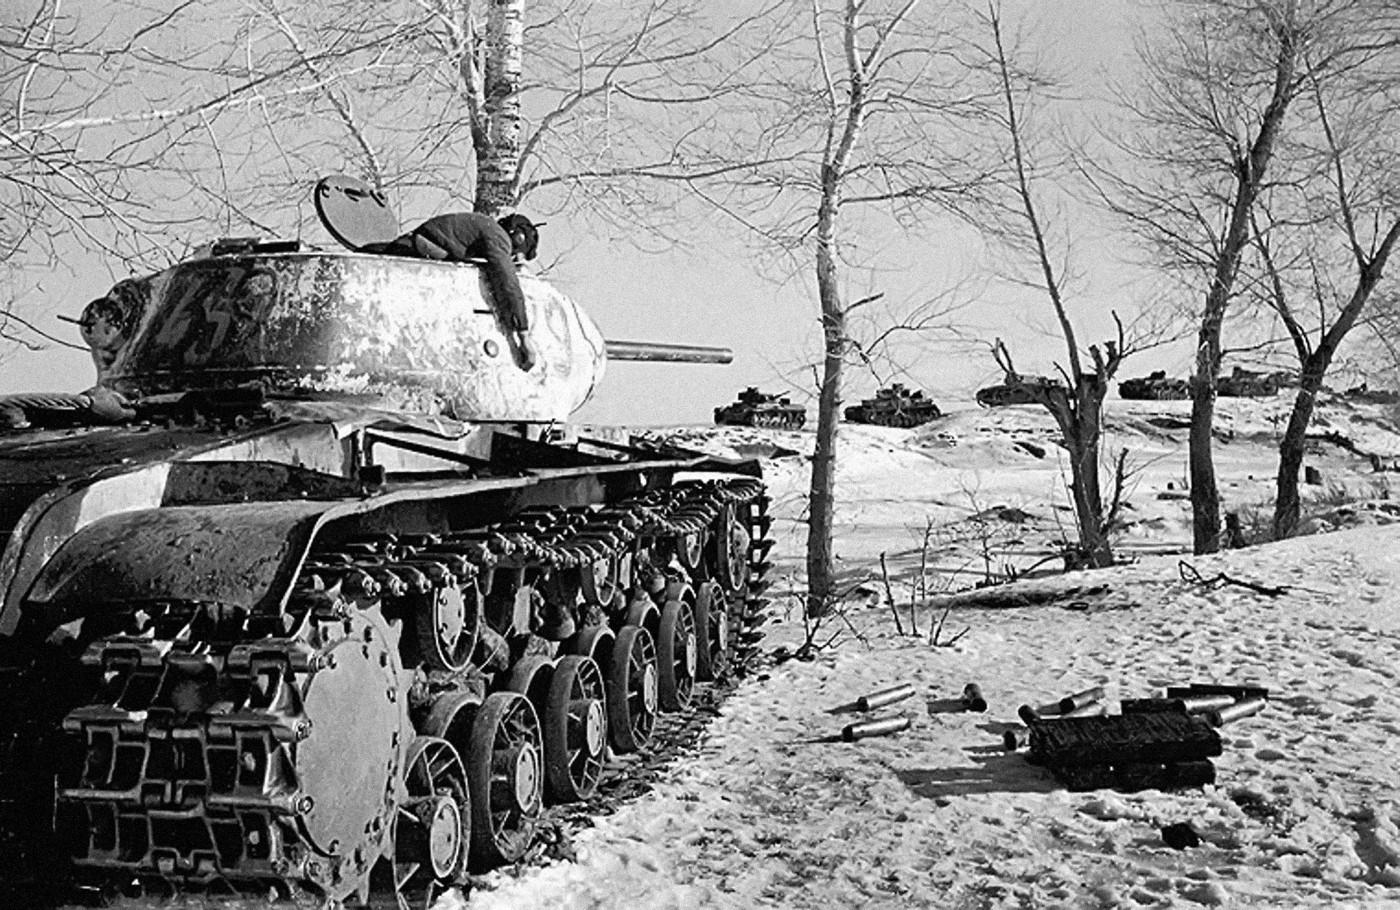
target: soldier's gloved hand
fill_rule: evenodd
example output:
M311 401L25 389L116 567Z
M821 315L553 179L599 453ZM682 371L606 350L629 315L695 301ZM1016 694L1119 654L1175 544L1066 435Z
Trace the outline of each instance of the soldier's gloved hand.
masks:
M90 414L99 421L110 423L118 423L135 419L136 413L129 401L121 394L111 389L97 385L81 394L89 401L87 407Z
M523 371L528 372L533 368L537 359L535 352L526 332L521 331L515 333L516 351L518 365Z

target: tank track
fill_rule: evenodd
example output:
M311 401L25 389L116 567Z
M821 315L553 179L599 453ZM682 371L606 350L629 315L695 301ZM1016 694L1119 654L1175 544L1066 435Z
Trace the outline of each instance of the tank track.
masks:
M806 419L805 410L750 410L742 413L722 415L715 420L717 424L793 430L799 430L805 425Z
M942 416L941 410L936 407L909 407L897 409L879 409L855 406L846 410L846 421L888 427L909 429L924 425Z
M62 712L61 735L12 722L0 730L1 757L51 752L57 781L54 832L81 877L143 879L177 886L259 892L307 887L333 905L368 901L373 890L425 907L439 890L474 872L519 860L530 850L544 806L589 800L598 790L607 754L647 750L661 710L687 717L696 682L723 680L756 650L769 581L769 501L759 480L742 478L683 482L617 503L583 507L536 507L489 526L446 534L366 533L317 541L278 611L251 615L206 603L102 604L89 611L103 626L74 667L93 692Z

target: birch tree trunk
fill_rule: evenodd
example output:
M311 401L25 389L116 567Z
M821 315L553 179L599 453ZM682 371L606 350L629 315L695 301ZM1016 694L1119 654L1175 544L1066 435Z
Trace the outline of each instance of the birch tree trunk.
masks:
M846 313L839 293L835 235L839 201L839 179L834 168L828 165L823 170L823 195L818 214L816 264L816 273L823 328L824 354L818 401L818 418L809 495L809 531L807 552L808 600L806 609L809 616L820 616L831 607L834 596L834 556L832 552L836 456L846 325Z
M1188 463L1193 521L1193 551L1198 554L1218 551L1221 526L1218 486L1215 473L1212 448L1213 421L1217 392L1217 378L1221 358L1220 337L1225 304L1214 305L1208 296L1206 315L1199 330L1195 370L1190 386L1192 404L1191 421L1188 436Z
M524 25L524 0L487 0L489 7L487 14L483 74L483 92L482 129L473 131L477 166L477 185L474 208L479 213L495 216L514 208L518 201L521 145L521 115L520 98Z

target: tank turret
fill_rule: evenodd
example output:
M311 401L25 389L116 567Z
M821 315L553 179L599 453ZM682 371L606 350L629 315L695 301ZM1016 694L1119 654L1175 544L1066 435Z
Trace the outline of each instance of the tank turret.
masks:
M254 385L274 394L367 395L397 409L473 420L563 421L587 400L603 375L607 359L723 363L732 358L727 349L604 341L594 322L571 300L537 277L520 276L539 362L528 372L516 367L479 270L471 265L394 257L288 250L279 243L270 252L253 245L181 264L154 275L125 281L89 306L82 322L90 338L102 332L93 352L101 383L133 398L174 393Z

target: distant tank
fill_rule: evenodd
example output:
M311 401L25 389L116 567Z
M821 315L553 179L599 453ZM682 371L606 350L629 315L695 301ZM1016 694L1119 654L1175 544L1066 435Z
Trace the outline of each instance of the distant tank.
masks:
M1217 381L1217 395L1224 397L1267 397L1275 395L1280 390L1280 376L1276 373L1267 373L1249 370L1236 366L1228 376L1220 376Z
M721 425L772 427L791 430L799 429L805 424L806 412L802 406L791 404L789 398L761 392L755 387L749 387L738 394L736 402L714 409L714 423Z
M540 279L523 278L537 360L528 373L515 366L477 265L304 249L299 242L238 241L118 287L88 307L81 324L101 380L90 392L0 395L0 892L69 877L166 881L177 888L310 889L331 906L367 898L373 882L423 908L441 888L526 854L544 805L588 799L597 789L607 755L647 748L659 711L685 710L697 683L720 677L761 608L770 520L758 463L582 436L560 425L590 394L607 358L726 362L727 351L605 341L583 311ZM347 206L376 198L363 184L317 187Z
M1165 371L1158 370L1145 377L1138 377L1120 381L1118 388L1120 397L1129 400L1184 400L1190 397L1189 380L1177 378L1167 378Z
M1351 387L1340 393L1342 398L1376 404L1393 404L1400 403L1400 391L1379 388L1370 390L1368 383L1362 382L1361 384Z
M977 402L984 407L996 407L1038 403L1036 396L1038 390L1062 385L1061 381L1049 377L1031 375L1020 377L1018 382L998 384L978 390L975 396Z
M942 412L934 402L924 397L922 391L910 391L901 384L894 384L886 388L879 389L874 398L864 399L860 404L847 407L844 412L845 418L849 422L901 428L915 427L929 422L941 416Z

